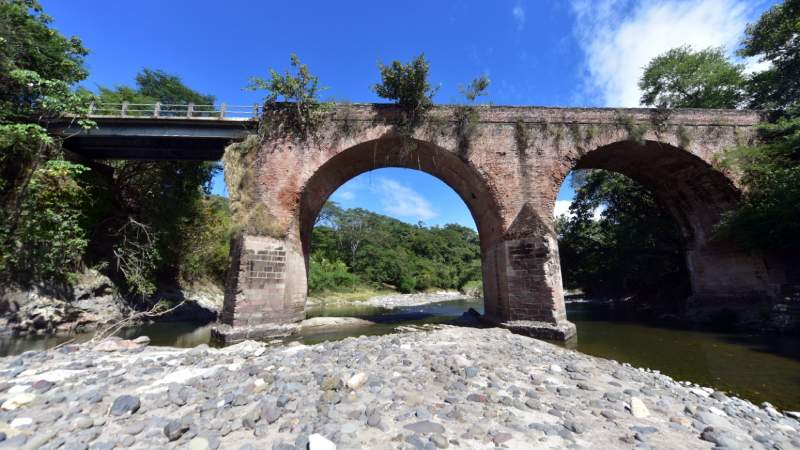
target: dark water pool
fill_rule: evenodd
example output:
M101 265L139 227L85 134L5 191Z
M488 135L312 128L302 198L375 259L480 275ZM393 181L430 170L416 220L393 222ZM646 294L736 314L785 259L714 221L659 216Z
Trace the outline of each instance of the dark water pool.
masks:
M702 331L631 322L613 317L606 306L589 303L572 303L567 306L569 319L576 324L578 331L577 341L565 344L585 353L658 370L676 379L690 381L738 395L757 403L769 401L781 409L800 410L800 338ZM482 302L466 299L391 310L357 304L312 307L308 317L327 316L359 317L375 321L375 325L301 335L296 340L308 344L360 335L376 335L392 333L400 326L447 322L457 318L470 307L482 312ZM189 347L209 342L211 325L199 326L188 323L159 323L129 329L122 333L123 337L150 336L153 345ZM49 348L68 339L64 337L0 338L0 355L17 354L27 350ZM77 341L86 340L90 336L77 336Z

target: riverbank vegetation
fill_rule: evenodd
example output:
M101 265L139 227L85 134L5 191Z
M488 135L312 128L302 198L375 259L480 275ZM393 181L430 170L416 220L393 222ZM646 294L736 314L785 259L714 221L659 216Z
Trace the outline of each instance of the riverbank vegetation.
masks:
M343 209L333 202L327 202L320 214L312 236L312 252L309 265L309 289L311 293L353 291L365 286L382 289L390 287L404 293L434 289L462 289L469 283L480 279L480 250L477 232L469 228L453 224L449 224L442 227L428 227L421 223L413 225L385 216L361 209Z
M84 119L90 102L132 103L213 104L215 97L191 90L176 76L145 68L136 76L136 86L100 87L96 93L72 87L88 76L83 61L88 52L77 37L64 37L50 27L51 20L35 0L0 1L0 39L3 43L0 61L0 256L0 287L42 285L67 286L77 280L81 271L92 266L111 276L126 295L143 302L161 286L209 280L220 283L227 266L230 217L226 199L209 196L210 180L219 169L215 163L171 161L85 161L63 149L59 139L47 134L47 125L67 117L90 129L92 122Z
M725 214L716 229L715 239L734 243L749 251L793 261L800 246L800 75L800 2L788 1L772 7L755 23L748 27L739 55L770 63L766 70L747 75L743 64L730 60L720 48L698 49L679 47L654 58L646 67L640 82L642 104L656 108L751 108L769 110L768 120L759 126L759 143L730 149L721 162L727 168L740 174L744 192L739 206ZM662 296L684 299L688 293L688 277L683 260L684 245L672 218L647 190L621 175L600 171L577 172L574 183L576 196L568 215L557 221L565 286L615 296L647 296L655 290ZM598 207L602 210L598 221L591 218Z

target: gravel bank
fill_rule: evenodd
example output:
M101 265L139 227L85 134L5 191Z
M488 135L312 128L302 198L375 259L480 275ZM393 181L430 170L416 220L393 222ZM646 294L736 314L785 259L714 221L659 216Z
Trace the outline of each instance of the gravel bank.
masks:
M706 389L684 385L660 374L585 355L497 329L476 329L445 326L435 330L348 339L311 346L270 347L250 341L219 350L203 346L188 350L142 346L131 341L104 342L100 348L70 347L0 359L0 447L85 449L138 448L245 449L454 448L601 448L706 449L715 447L781 449L800 448L799 421L768 406L762 407Z
M391 309L402 307L406 307L424 305L434 303L463 299L467 297L466 295L457 291L440 291L438 292L389 295L372 297L364 301L362 304L366 305L386 308Z

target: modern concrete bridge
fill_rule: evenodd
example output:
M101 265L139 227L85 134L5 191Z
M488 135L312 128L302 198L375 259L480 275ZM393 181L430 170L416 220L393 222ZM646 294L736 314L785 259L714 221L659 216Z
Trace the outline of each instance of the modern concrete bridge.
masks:
M233 142L242 140L257 129L260 110L259 105L247 106L178 105L160 104L141 105L123 103L119 104L99 104L90 108L89 118L97 123L96 127L86 131L73 121L66 120L50 128L54 133L65 138L64 147L74 153L90 159L200 160L218 160L222 157L225 147Z
M727 308L744 312L746 318L769 312L786 280L782 264L744 252L734 244L712 240L713 229L722 214L736 204L740 194L737 176L718 165L718 158L730 147L752 143L760 114L752 111L509 107L501 106L476 107L469 124L458 107L440 106L409 136L400 134L396 125L400 110L393 105L338 105L313 139L301 140L286 136L259 141L252 161L253 181L247 193L266 218L235 240L227 283L220 335L231 340L269 335L304 317L311 232L316 217L327 198L346 181L366 171L384 167L404 167L424 171L442 180L459 194L474 217L480 236L486 320L533 335L565 339L576 333L566 317L557 242L553 225L553 208L560 185L571 169L604 169L623 173L649 188L671 212L683 233L692 291L689 305L700 311ZM97 116L98 128L66 139L68 149L89 158L218 159L226 143L240 140L256 129L255 115L230 121L223 114L194 117L190 111L183 116L145 117ZM64 126L63 134L78 130Z

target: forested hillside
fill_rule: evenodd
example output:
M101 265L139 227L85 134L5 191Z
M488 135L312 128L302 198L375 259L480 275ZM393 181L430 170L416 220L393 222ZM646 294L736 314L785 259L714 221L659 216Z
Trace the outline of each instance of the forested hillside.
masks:
M316 292L352 289L360 284L389 285L402 292L436 288L461 289L470 282L480 280L480 250L477 232L469 228L453 224L442 227L427 227L422 224L411 225L392 218L361 209L344 209L329 201L321 212L313 232L309 276L309 291Z

